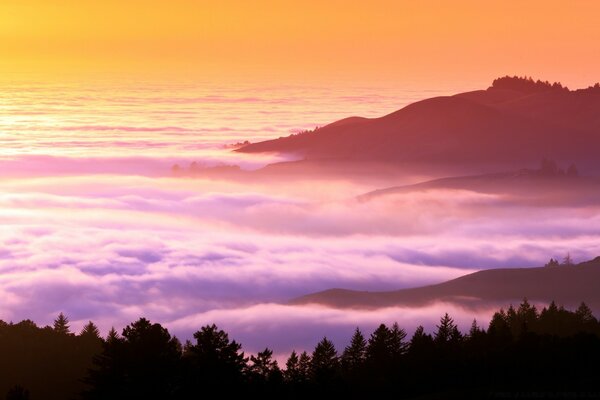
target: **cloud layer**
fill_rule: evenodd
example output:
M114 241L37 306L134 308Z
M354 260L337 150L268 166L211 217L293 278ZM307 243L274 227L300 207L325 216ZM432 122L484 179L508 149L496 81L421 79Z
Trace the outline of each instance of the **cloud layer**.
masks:
M560 257L569 251L579 261L600 254L598 209L590 205L568 208L520 206L502 197L465 191L426 191L359 202L352 198L364 188L341 182L328 182L323 193L308 192L301 183L244 184L213 180L158 178L127 176L88 175L71 177L4 179L0 198L0 314L5 321L29 318L48 324L60 310L69 314L76 329L89 319L96 320L105 331L113 324L121 327L142 315L161 322L185 338L205 323L216 322L229 329L253 351L268 344L276 345L279 352L310 347L319 335L328 334L341 343L356 323L369 329L379 322L400 322L413 329L417 322L430 325L445 311L453 311L462 323L476 317L485 320L487 311L461 310L446 304L416 310L342 311L283 305L290 299L310 292L336 287L370 290L386 290L444 281L481 268L537 266L551 257Z

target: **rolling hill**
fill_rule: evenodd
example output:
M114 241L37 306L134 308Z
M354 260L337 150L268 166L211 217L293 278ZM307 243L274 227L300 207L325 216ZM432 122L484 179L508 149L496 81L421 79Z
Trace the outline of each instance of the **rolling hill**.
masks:
M514 201L524 202L535 206L562 206L595 205L600 203L600 178L592 176L578 176L576 167L572 166L567 172L560 169L548 172L541 169L523 169L511 172L441 178L410 185L396 186L376 190L357 196L357 200L363 202L394 195L401 195L432 190L464 190L487 194L501 195L505 202ZM551 161L545 160L551 165L556 165Z
M485 270L466 275L440 284L394 291L374 292L333 289L304 296L292 300L291 304L318 304L338 308L377 308L395 306L419 306L437 302L447 302L469 307L476 307L488 304L507 303L518 303L524 298L534 301L549 302L553 300L566 306L575 306L584 300L592 309L600 310L600 256L592 260L572 266L502 269Z
M480 166L485 165L506 166L529 165L547 156L561 162L576 162L584 169L600 169L600 161L597 156L600 149L600 87L571 91L560 86L507 77L496 80L490 89L428 99L414 103L383 117L370 119L354 117L341 120L310 132L247 145L235 151L248 153L275 152L296 154L307 160L336 160L373 161L403 164Z

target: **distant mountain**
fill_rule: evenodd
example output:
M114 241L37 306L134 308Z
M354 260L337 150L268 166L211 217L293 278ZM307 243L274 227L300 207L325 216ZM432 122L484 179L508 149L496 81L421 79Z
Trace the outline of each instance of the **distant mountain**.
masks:
M600 90L598 85L584 90L571 91L559 85L519 78L505 78L496 79L489 89L419 101L383 117L371 119L354 117L341 120L309 132L243 146L235 151L250 153L271 152L293 153L310 160L336 160L375 161L402 164L445 165L491 165L502 166L528 165L545 157L552 158L560 162L576 162L584 168L600 169Z
M395 186L376 190L357 196L358 201L367 201L393 195L400 195L431 190L465 190L488 194L511 195L511 198L505 197L506 201L516 200L531 201L538 205L556 205L565 204L571 206L586 204L598 204L600 200L600 177L579 176L576 165L572 164L566 169L559 168L555 162L545 159L540 169L522 169L511 172L452 177L437 179L411 185Z
M566 306L576 306L583 300L593 309L600 311L600 256L595 259L572 266L563 266L532 268L498 269L479 271L439 284L415 288L381 292L373 292L333 289L308 295L292 300L291 304L319 304L339 308L376 308L394 306L414 306L425 305L436 302L447 302L469 307L476 307L500 303L518 303L524 298L534 301L549 302L553 300Z

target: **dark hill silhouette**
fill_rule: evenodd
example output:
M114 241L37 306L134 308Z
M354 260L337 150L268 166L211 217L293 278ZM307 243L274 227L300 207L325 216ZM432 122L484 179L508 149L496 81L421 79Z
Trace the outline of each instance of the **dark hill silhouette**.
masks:
M594 88L574 91L544 82L531 84L521 78L504 78L486 90L428 99L414 103L383 117L371 119L353 117L329 124L312 132L251 144L235 150L248 153L267 152L297 153L308 160L330 160L381 161L404 164L487 165L522 165L546 156L561 161L574 160L583 167L600 169L597 153L600 149L600 96Z
M454 303L469 307L477 307L491 304L512 302L516 304L525 297L532 301L549 302L553 300L567 306L575 306L583 300L594 309L600 307L600 293L598 286L600 279L600 256L592 260L572 266L501 269L485 270L466 275L440 284L394 291L376 292L359 291L340 289L333 289L311 294L291 300L292 304L319 304L339 308L375 308L393 306L415 306L424 305L440 301Z
M429 190L467 190L481 193L507 195L510 197L504 197L504 201L518 201L531 203L539 206L558 205L564 204L570 206L593 204L600 202L600 178L592 177L578 176L577 168L573 163L568 169L560 169L552 160L544 160L542 164L547 163L546 169L523 169L511 172L442 178L411 185L397 186L375 190L356 197L360 201L367 201L392 195L400 195Z

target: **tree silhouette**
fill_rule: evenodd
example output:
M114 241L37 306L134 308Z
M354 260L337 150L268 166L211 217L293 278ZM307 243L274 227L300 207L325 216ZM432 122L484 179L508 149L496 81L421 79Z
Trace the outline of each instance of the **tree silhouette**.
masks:
M394 322L390 331L390 350L393 358L397 358L406 353L408 347L408 343L406 341L407 334L405 330L400 328L397 322Z
M580 322L585 325L594 324L598 323L598 321L592 312L592 310L583 302L581 302L581 303L575 312L575 315Z
M79 335L79 336L83 338L96 339L100 340L100 333L96 325L91 321L89 321L82 329Z
M185 379L185 384L192 393L199 393L207 388L220 387L222 391L229 392L239 390L239 385L243 384L248 359L241 350L241 345L234 340L230 341L227 333L213 324L204 326L198 331L194 333L195 344L190 343L185 347L183 356L187 371Z
M288 383L297 384L303 381L300 371L299 364L299 357L294 349L286 362L286 368L284 372L284 378Z
M240 345L213 324L196 332L194 343L187 341L184 349L166 329L143 318L126 326L120 336L113 327L105 340L101 339L93 322L87 323L79 335L57 333L53 327L39 327L29 319L16 323L0 321L0 393L7 393L7 398L25 398L27 388L33 398L77 398L80 391L87 399L124 399L153 398L176 399L201 398L209 393L264 398L296 398L325 395L346 398L368 398L383 395L404 398L481 398L490 393L520 392L540 388L545 390L593 393L598 389L597 377L600 372L600 324L589 307L583 302L574 312L552 302L539 312L525 299L517 308L501 309L494 314L487 331L474 320L467 335L463 337L453 320L445 313L435 331L435 339L420 325L407 345L405 332L395 323L391 328L380 324L366 341L360 329L356 329L340 360L332 342L326 337L315 346L312 358L305 352L291 352L283 376L269 348L245 358ZM69 326L65 318L57 318L59 327Z
M392 333L388 327L384 324L380 324L379 326L371 335L368 342L367 355L370 364L377 364L381 365L389 363L392 356Z
M350 343L344 350L341 357L342 368L349 373L353 371L359 371L365 363L366 357L367 343L358 326L355 330Z
M311 376L312 360L310 355L304 350L300 355L299 359L298 368L298 375L300 378L300 380L304 382L309 380Z
M87 394L89 398L121 398L136 397L146 398L167 397L175 388L175 373L181 354L181 346L177 338L171 336L168 331L159 324L153 324L144 317L125 327L122 333L122 338L114 338L106 342L101 356L94 360L95 367L90 373L89 383L95 387Z
M417 353L422 352L432 347L433 343L433 339L430 334L425 333L423 325L419 325L416 329L410 341L409 348L409 352L413 353Z
M67 317L61 312L55 320L54 319L53 328L54 332L55 332L62 335L69 335L71 334L69 325L69 321Z
M437 344L441 344L454 343L460 340L462 335L460 333L457 326L452 318L446 313L440 320L440 324L436 326L437 330L434 336L434 342Z
M273 352L270 348L266 348L262 351L258 352L256 356L252 355L250 356L250 360L252 363L249 368L250 372L262 380L267 381L278 378L281 373L277 361L272 358Z
M575 265L571 256L570 253L566 253L568 254L564 257L562 262L561 265L565 266L570 267Z
M339 362L337 351L333 343L328 339L325 336L316 346L312 354L311 361L311 376L316 384L328 386L333 384L338 372Z

